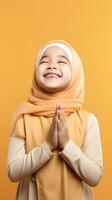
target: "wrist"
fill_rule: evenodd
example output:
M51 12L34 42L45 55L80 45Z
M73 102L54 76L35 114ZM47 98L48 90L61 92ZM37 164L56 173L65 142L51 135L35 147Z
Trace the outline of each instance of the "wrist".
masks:
M60 145L60 149L63 150L67 144L70 139L69 137L64 143Z
M54 148L53 145L51 145L47 140L46 142L50 150L53 152Z

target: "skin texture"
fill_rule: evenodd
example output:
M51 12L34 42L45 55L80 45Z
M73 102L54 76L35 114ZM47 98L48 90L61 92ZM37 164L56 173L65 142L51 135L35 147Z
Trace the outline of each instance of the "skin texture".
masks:
M71 64L69 60L68 56L64 50L58 47L49 47L44 53L38 65L36 73L36 77L38 85L46 91L50 93L53 93L58 92L62 90L68 86L70 82L71 78Z
M36 77L38 85L45 90L50 93L53 93L58 92L62 90L68 86L70 82L71 78L71 64L69 60L68 56L64 50L58 47L49 47L44 53L41 59L37 68L37 72ZM62 107L58 102L58 106L57 104L55 112L53 119L50 129L48 137L46 141L52 151L58 149L63 149L67 143L69 139L68 129L64 112Z
M47 143L49 146L51 150L52 151L58 148L62 150L65 146L69 140L70 138L69 139L68 129L64 113L63 109L61 105L57 105L55 113L51 126L48 138L47 139Z

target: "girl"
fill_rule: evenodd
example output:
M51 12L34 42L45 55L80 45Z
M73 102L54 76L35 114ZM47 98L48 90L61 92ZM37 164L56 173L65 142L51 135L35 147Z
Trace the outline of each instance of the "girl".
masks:
M96 186L99 182L102 176L103 167L102 162L102 154L99 129L96 117L92 114L85 111L82 107L84 100L84 77L83 70L80 58L72 47L64 41L51 41L43 46L38 53L30 97L17 108L13 118L8 155L8 160L7 165L9 178L14 182L19 181L19 184L16 196L16 200L92 200L93 198L90 186Z

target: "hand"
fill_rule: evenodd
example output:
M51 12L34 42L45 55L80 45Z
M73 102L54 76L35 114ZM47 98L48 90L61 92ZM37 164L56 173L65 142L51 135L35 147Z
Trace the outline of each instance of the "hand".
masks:
M57 123L58 137L58 144L60 149L63 149L69 140L70 138L69 139L68 129L67 122L66 121L64 112L62 106L58 105L57 108Z
M52 152L54 150L58 147L58 139L57 124L57 109L56 109L53 119L50 129L50 131L48 137L46 141Z

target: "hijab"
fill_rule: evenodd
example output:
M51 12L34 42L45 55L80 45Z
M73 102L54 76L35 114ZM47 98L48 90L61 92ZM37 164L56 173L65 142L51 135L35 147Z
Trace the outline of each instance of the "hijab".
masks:
M60 102L64 110L65 114L65 115L69 115L73 113L81 108L83 103L84 103L84 74L81 60L77 53L69 44L64 41L60 40L54 40L56 41L51 41L45 44L41 47L39 52L37 56L35 67L32 84L31 91L29 96L27 100L23 102L19 105L14 113L12 121L11 132L12 134L14 131L15 125L19 118L20 118L25 114L31 114L37 116L43 116L48 117L53 116L56 108L57 101ZM40 88L36 80L36 76L38 76L38 74L36 73L38 65L39 65L39 61L47 48L52 47L50 46L54 46L62 48L66 53L71 63L72 71L72 77L70 82L68 86L64 90L54 93L50 93Z

